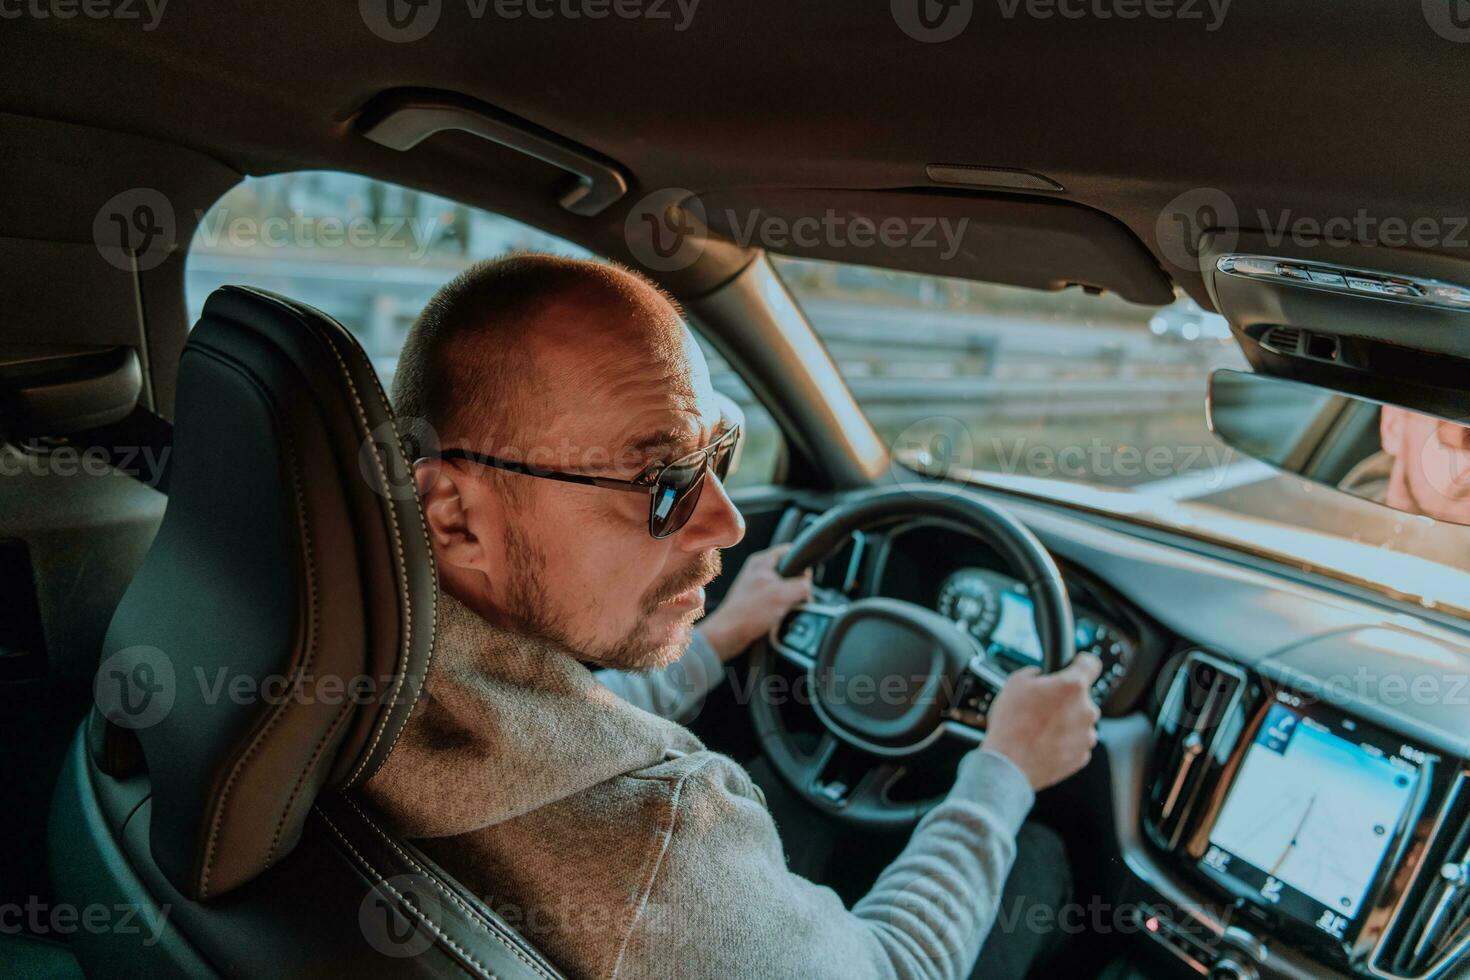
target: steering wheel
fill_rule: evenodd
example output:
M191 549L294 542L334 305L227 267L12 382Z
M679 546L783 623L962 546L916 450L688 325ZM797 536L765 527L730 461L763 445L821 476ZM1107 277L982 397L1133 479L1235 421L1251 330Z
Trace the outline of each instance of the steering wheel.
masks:
M988 709L1008 674L987 661L978 643L952 620L917 604L874 596L850 602L815 601L798 606L752 655L750 684L752 721L771 766L810 804L845 821L872 828L905 828L944 797L897 800L889 792L922 757L948 738L971 748L983 742ZM872 492L837 505L799 534L777 570L786 577L798 575L842 546L854 532L907 519L942 519L976 536L995 550L1025 585L1032 600L1044 672L1058 671L1071 661L1075 650L1073 615L1065 583L1052 557L1031 531L1005 511L964 488L913 485ZM781 703L808 701L821 731L815 750L803 749L803 739L787 727ZM792 685L776 670L779 657L803 670Z

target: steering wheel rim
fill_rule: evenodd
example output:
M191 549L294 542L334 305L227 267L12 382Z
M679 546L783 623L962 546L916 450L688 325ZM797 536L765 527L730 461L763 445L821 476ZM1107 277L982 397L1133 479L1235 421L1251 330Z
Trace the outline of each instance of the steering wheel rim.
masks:
M750 669L751 713L765 756L784 781L807 802L847 822L875 829L908 827L943 796L909 802L892 801L886 792L907 772L909 760L921 755L948 734L976 746L984 739L983 726L953 721L945 704L918 700L935 697L935 685L925 682L909 706L868 709L825 704L841 665L857 664L857 670L884 669L883 660L890 660L894 671L933 669L964 686L971 677L994 691L1004 679L982 665L965 663L956 675L957 638L970 645L950 620L932 610L899 600L870 598L839 607L810 603L797 611L829 617L806 673L811 706L822 728L821 741L815 753L803 751L783 720L774 684L776 659L782 655L774 634L753 653ZM1065 668L1075 654L1075 629L1066 584L1054 560L1034 534L1007 511L963 487L914 484L865 493L834 506L798 535L777 569L785 577L798 575L839 548L852 533L908 519L940 519L956 524L994 549L1029 590L1042 653L1042 672ZM835 757L851 748L875 761L858 779L838 783L821 781ZM885 652L874 654L862 641L880 639Z

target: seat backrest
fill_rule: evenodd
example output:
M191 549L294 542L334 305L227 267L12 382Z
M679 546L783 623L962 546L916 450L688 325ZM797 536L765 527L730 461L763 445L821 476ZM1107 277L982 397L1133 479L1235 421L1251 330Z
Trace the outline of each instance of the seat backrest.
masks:
M95 686L97 709L73 745L53 803L50 842L58 898L69 903L132 904L161 916L159 937L150 943L111 931L77 936L79 956L86 967L153 975L335 973L350 963L355 974L553 977L556 971L479 900L446 877L414 848L385 831L352 794L384 763L416 703L434 652L436 585L432 548L393 415L365 353L339 324L315 310L264 292L229 286L211 296L183 354L179 374L168 505L159 532L111 621Z

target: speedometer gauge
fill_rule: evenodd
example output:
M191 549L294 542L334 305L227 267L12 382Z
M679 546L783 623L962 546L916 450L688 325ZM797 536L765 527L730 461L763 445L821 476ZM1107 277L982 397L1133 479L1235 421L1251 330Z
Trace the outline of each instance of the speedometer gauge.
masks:
M952 620L983 644L996 627L1000 613L1000 600L985 571L977 568L964 568L955 572L946 579L941 589L937 604L939 613Z

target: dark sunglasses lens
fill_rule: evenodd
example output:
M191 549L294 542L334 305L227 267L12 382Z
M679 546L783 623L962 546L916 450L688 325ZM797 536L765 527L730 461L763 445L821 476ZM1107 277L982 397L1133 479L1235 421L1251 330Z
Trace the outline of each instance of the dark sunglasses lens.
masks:
M722 484L735 468L735 461L739 456L739 443L745 434L737 427L714 452L714 459L709 465Z
M663 537L676 532L686 524L692 514L702 492L705 466L703 457L699 456L689 462L679 461L666 468L659 476L653 499L650 529L655 537Z
M731 471L736 455L740 436L738 434L727 442L719 447L716 452L712 467L717 476L723 483Z

